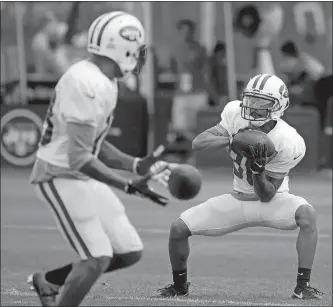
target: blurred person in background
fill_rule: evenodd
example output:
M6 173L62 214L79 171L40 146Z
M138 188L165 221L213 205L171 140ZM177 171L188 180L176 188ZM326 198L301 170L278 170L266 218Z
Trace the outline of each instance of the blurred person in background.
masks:
M46 74L54 76L55 78L59 78L69 67L74 62L80 59L80 57L76 57L73 51L73 46L75 48L72 43L76 27L80 2L74 2L72 6L66 22L60 22L52 11L46 11L42 18L40 31L35 35L32 41L32 48L34 56L35 72L39 74ZM82 42L82 37L79 35L76 39L78 47L84 45Z
M321 120L320 122L322 130L325 128L325 121L327 113L328 103L330 99L333 99L333 75L331 74L329 75L321 78L316 82L315 86L315 90L316 104L320 114L320 118ZM332 119L332 114L330 116Z
M196 24L192 21L187 19L183 19L177 22L177 28L181 42L176 45L171 61L171 70L179 76L179 82L178 86L180 90L187 91L188 86L190 91L201 91L205 89L205 83L203 71L207 61L207 56L205 48L195 39L196 29Z
M300 52L293 41L286 41L281 47L281 51L284 57L284 58L280 64L280 69L283 74L291 95L294 98L293 101L298 101L302 105L316 106L314 101L316 100L314 90L315 83L324 75L325 69L322 63L316 58L304 52Z
M226 51L226 47L224 42L218 41L215 46L213 52L212 57L211 55L209 65L209 70L211 81L211 85L215 94L215 97L210 97L209 102L209 106L216 106L218 102L216 100L216 96L221 97L221 99L227 100L228 91L227 84L227 72Z
M319 79L316 83L314 89L316 101L316 105L320 115L320 128L321 128L319 157L318 170L321 170L327 168L331 168L330 162L332 155L331 142L329 138L332 140L332 119L333 97L333 75L331 74ZM332 168L330 171L330 175L332 178ZM329 101L331 101L331 105L329 108Z
M65 34L67 30L67 24L60 22L52 12L48 11L42 18L41 24L41 28L36 34L33 38L32 43L32 49L34 57L35 72L41 74L54 74L58 76L62 74L63 70L61 62L56 61L56 51Z
M304 52L300 52L293 41L288 41L282 45L281 50L285 58L281 65L281 71L285 74L290 91L290 96L302 106L307 106L314 107L318 110L320 119L320 126L319 145L320 143L318 170L322 169L327 163L327 156L325 148L327 141L324 134L327 108L329 98L332 97L332 76L325 76L325 67L318 59Z
M177 91L173 100L171 127L173 131L169 136L169 141L181 141L192 138L192 134L196 125L196 115L200 109L207 107L209 95L213 101L218 101L218 95L214 91L214 87L210 86L208 63L208 57L205 48L195 39L196 29L196 24L192 21L187 19L183 19L177 22L177 27L181 42L176 45L171 61L171 69L173 73L177 75L178 79Z

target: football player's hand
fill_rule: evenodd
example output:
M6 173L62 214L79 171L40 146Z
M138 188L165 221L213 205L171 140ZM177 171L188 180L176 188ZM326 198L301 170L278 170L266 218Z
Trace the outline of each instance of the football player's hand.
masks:
M252 156L250 159L251 160L251 164L250 168L253 174L258 174L262 173L265 169L265 167L267 160L267 156L268 150L267 145L262 143L258 143L254 148L250 147L251 152Z
M130 180L125 188L125 192L129 194L135 195L150 199L152 201L160 205L165 206L167 205L168 201L168 199L161 195L153 191L148 185L148 181L154 176L165 171L166 167L167 166L161 164L159 168L155 168L153 171L149 171L144 177L138 179L134 179Z
M169 177L171 173L172 169L176 168L179 164L177 163L169 163L165 161L157 161L150 169L150 171L154 173L154 174L151 179L157 182L166 188L168 187L168 183ZM162 171L160 170L163 169Z
M163 155L165 151L165 147L162 145L160 145L150 154L144 158L136 158L135 164L134 167L134 172L139 175L143 176L149 172L151 168Z
M163 206L166 206L168 202L167 198L159 194L154 191L148 186L147 182L142 182L142 179L138 179L134 180L130 180L126 188L126 193L139 196L141 197L150 199L153 202Z

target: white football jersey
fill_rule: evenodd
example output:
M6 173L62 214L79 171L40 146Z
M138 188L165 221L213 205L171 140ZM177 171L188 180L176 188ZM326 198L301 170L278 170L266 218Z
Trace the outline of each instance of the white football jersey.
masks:
M68 157L68 137L66 127L66 122L70 122L85 123L95 127L97 131L93 152L96 157L99 153L100 147L110 128L113 118L113 114L116 106L118 95L118 86L116 80L112 81L105 76L96 65L86 59L71 66L68 71L64 74L56 85L54 95L51 101L44 123L44 129L39 148L37 152L37 158L41 159L49 164L63 168L69 168Z
M306 151L305 143L303 139L294 128L289 125L282 119L278 119L277 124L268 134L275 146L276 153L275 153L273 158L266 164L266 170L270 172L286 174L300 162L304 156ZM253 194L254 191L252 179L252 175L249 169L249 160L237 154L228 148L229 154L233 161L233 170L234 174L233 187L235 191ZM225 107L221 115L221 120L220 125L227 130L230 137L237 133L242 128L248 127L249 122L241 117L241 101L236 100L228 103ZM289 177L285 176L284 180L278 191L279 192L289 192Z

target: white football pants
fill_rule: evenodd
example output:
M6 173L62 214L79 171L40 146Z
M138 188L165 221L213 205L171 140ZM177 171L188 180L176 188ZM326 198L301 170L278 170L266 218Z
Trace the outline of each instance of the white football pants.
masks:
M35 185L35 190L39 198L51 208L60 229L66 239L83 260L89 257L111 256L112 258L113 253L120 254L142 250L143 246L142 242L137 232L130 222L127 216L123 205L110 187L105 184L92 179L86 181L74 179L57 178L48 182L40 183Z
M297 228L295 217L296 209L302 205L309 205L307 201L302 197L296 196L287 192L277 193L270 202L250 201L242 201L235 198L230 194L226 194L211 198L199 205L193 207L182 213L180 217L186 224L193 235L220 236L249 227L268 227L283 230L292 230Z

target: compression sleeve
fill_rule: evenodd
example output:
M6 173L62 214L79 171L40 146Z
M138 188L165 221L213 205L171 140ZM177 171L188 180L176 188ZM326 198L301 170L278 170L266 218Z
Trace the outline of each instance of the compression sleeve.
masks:
M69 141L68 146L68 160L70 168L74 170L79 170L87 163L92 159L95 158L92 152L94 144L94 140L96 139L96 130L93 126L84 123L68 122L67 125L67 129Z

